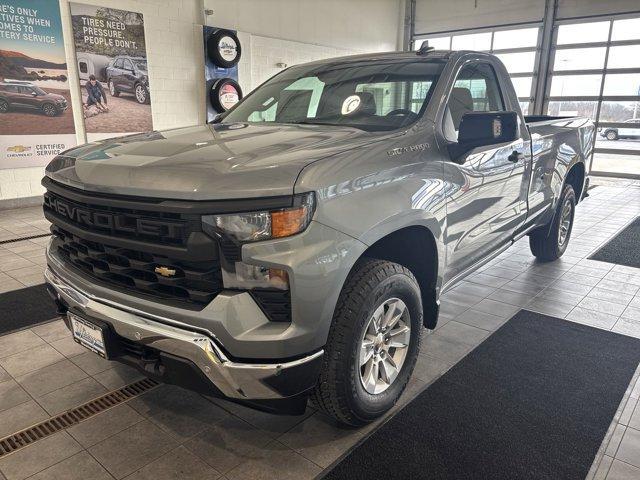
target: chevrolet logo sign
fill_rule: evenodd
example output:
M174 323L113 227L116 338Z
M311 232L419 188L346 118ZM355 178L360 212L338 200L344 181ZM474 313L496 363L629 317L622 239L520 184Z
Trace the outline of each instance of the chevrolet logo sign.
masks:
M14 146L9 147L5 150L12 152L18 153L22 153L26 151L30 151L31 147L30 146L16 145Z
M176 274L176 270L165 266L157 266L154 271L159 274L165 277L171 277L175 275Z

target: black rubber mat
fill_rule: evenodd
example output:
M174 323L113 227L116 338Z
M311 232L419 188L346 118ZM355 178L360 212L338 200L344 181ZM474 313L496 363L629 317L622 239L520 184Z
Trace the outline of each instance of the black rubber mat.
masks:
M49 295L44 284L11 291L0 294L0 334L20 329L56 318L57 316L55 304Z
M379 478L408 479L545 479L584 480L640 360L640 340L527 311L521 311L466 357L359 445L323 478L353 480Z
M591 259L617 264L638 268L640 268L640 217L637 217L620 232L594 254L588 258Z

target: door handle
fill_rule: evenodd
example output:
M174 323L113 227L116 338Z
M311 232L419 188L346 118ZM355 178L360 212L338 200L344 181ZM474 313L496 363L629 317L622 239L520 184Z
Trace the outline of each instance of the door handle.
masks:
M516 150L514 150L507 158L509 162L517 163L521 157L521 153Z

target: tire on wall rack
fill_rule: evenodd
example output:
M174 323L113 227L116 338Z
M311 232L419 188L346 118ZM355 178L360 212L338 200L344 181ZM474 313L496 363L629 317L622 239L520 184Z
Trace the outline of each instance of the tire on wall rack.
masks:
M209 94L211 104L216 111L220 113L225 112L242 99L242 92L241 88L237 82L230 78L222 78L214 82L211 87Z
M233 31L221 29L211 34L207 39L207 54L210 60L216 65L225 68L230 68L236 65L239 61L241 57L241 46L237 36Z

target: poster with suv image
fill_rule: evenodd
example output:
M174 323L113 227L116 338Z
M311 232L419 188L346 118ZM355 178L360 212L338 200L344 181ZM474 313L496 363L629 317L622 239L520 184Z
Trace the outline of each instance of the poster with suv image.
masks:
M142 13L82 4L70 3L77 67L82 98L84 120L89 141L125 133L142 132L152 130L151 94L149 82L144 30L144 21Z
M59 152L75 145L76 140L71 103L59 6L58 2L49 0L0 0L0 168L15 168L46 165Z

